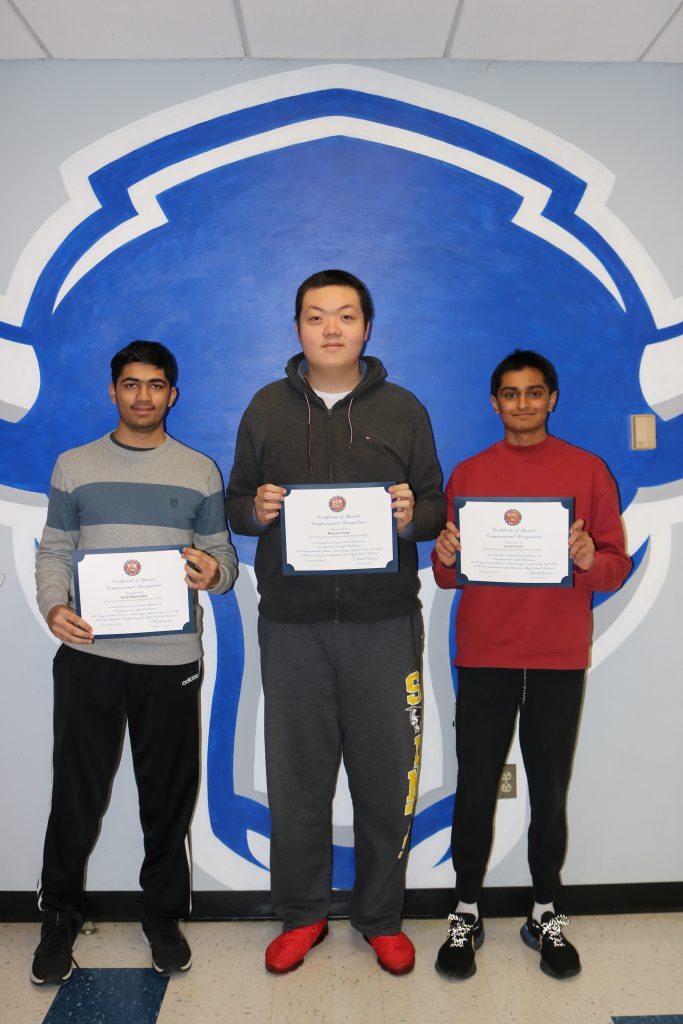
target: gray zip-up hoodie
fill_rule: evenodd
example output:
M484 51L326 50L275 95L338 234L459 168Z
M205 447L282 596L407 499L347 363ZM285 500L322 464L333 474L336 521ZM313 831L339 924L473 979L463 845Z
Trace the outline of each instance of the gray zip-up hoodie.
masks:
M365 373L357 387L329 410L299 372L304 356L300 353L287 362L286 378L270 384L257 392L245 412L238 431L234 462L227 491L227 514L234 533L259 536L255 565L262 615L283 622L382 620L405 614L419 607L416 542L434 539L446 522L441 473L426 410L410 392L385 380L387 371L376 357L364 357ZM379 481L408 482L415 496L414 517L404 540L399 536L399 573L283 576L280 520L261 530L253 517L255 491L263 484L371 483Z

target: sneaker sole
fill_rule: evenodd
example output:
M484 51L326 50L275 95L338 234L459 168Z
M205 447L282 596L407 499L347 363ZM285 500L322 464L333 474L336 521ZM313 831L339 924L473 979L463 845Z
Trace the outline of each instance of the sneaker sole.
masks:
M39 978L34 975L32 969L30 972L30 980L33 984L38 986L46 984L55 984L60 985L69 981L73 972L73 967L70 967L69 972L64 976Z
M463 974L458 974L454 972L448 971L442 968L437 960L434 965L436 971L440 976L449 981L463 981L472 977L477 971L476 961L473 962L468 972Z
M414 960L410 965L400 968L393 968L387 965L377 956L377 961L380 967L386 972L394 976L403 976L413 971L415 964Z
M269 965L266 961L265 968L269 973L277 975L283 975L291 972L297 969L303 964L305 957L309 952L323 941L328 934L328 925L326 924L323 930L303 957L290 966L284 968L280 968Z
M526 923L520 928L520 935L525 945L539 953L540 950L540 944L533 936L529 930Z
M576 969L568 972L564 974L560 974L550 968L545 961L541 957L540 964L541 970L548 976L556 980L567 980L577 976L581 971L581 965ZM525 945L540 954L540 943L531 934L526 923L520 928L520 935Z
M45 984L63 984L70 980L73 972L73 962L70 961L68 973L66 975L62 976L39 978L33 973L33 969L31 968L29 977L32 984L39 986ZM72 955L78 943L78 937L76 937L71 950Z
M160 975L169 975L175 973L188 971L192 965L192 959L185 965L171 969L165 969L156 964L152 958L152 966L155 972Z
M570 979L577 976L581 971L581 966L574 970L568 972L564 974L560 974L552 970L542 958L540 964L541 970L548 976L556 980L562 981Z

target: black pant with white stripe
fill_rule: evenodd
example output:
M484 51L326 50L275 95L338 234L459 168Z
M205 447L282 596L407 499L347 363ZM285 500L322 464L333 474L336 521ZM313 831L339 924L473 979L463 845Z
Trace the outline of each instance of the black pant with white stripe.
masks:
M84 878L87 861L96 840L120 758L126 720L128 724L145 850L140 878L144 911L179 918L189 915L191 886L188 833L199 784L199 705L200 663L158 666L139 665L93 655L61 645L54 659L54 739L52 801L45 841L39 900L41 909L51 908L81 919L85 913Z
M518 710L520 746L528 782L531 816L528 838L528 856L535 902L550 903L555 899L567 843L566 800L581 711L585 676L585 670L506 669L458 667L458 690L456 706L456 744L458 771L452 834L452 855L456 876L457 898L470 904L478 901L491 848L498 787L502 769L512 740Z

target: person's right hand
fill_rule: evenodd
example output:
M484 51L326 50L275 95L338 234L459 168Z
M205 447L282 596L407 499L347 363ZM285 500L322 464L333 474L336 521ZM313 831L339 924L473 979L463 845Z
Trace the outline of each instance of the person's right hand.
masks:
M442 564L446 567L451 567L455 564L456 558L456 553L461 550L461 545L459 539L459 531L452 522L448 522L437 538L435 546L437 556Z
M76 644L92 644L94 637L93 630L87 622L75 613L74 609L64 605L57 605L49 610L47 617L47 624L54 636L63 641Z
M254 502L255 515L257 520L260 524L265 525L276 519L279 514L286 492L284 488L273 484L268 483L260 486L257 490Z

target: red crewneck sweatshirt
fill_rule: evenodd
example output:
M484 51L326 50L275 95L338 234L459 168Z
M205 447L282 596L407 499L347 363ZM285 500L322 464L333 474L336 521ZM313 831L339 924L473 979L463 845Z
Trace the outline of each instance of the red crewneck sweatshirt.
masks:
M588 666L591 635L591 593L619 589L632 564L625 550L616 486L605 464L597 456L548 435L541 443L521 447L501 441L456 466L446 489L449 521L454 521L454 496L488 497L507 496L565 496L574 498L574 519L583 519L596 547L594 564L588 572L575 569L573 588L464 586L456 618L456 665L467 667L578 669ZM445 568L432 552L435 580L441 588L455 588L455 568Z

